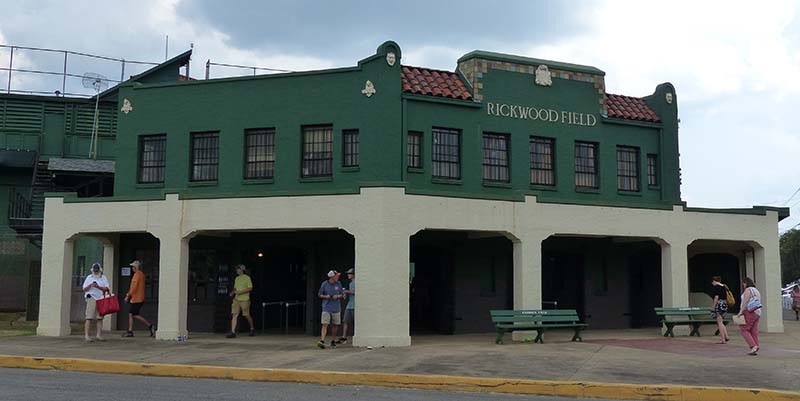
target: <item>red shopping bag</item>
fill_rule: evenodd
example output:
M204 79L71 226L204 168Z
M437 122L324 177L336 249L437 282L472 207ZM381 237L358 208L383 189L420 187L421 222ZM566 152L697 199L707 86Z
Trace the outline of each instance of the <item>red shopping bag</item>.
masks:
M119 301L116 295L105 292L104 297L96 301L96 305L98 313L101 317L110 314L119 312L120 308Z

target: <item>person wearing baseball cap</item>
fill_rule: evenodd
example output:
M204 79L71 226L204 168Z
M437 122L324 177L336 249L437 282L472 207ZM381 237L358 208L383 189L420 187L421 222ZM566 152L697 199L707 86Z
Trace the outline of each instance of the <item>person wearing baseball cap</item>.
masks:
M342 334L338 341L339 344L343 344L347 342L347 338L349 333L349 328L354 328L355 286L355 276L354 269L352 268L346 271L349 282L348 288L343 291L347 300L343 321L344 319Z
M129 290L126 295L124 301L129 304L128 323L128 329L121 337L134 337L134 318L147 326L151 337L155 337L155 325L139 314L145 299L145 275L141 269L142 262L138 260L135 260L128 265L132 267L134 273L130 285Z
M110 291L110 285L107 277L103 275L102 266L98 263L94 263L91 268L91 272L85 279L82 287L84 292L84 297L86 302L85 319L85 342L102 341L106 341L102 336L102 323L103 317L97 312L96 301L104 298L104 293ZM92 321L96 322L96 337L92 338L89 334Z
M322 310L321 321L322 325L321 332L321 338L317 345L320 348L325 349L325 340L329 325L332 325L331 330L332 339L330 345L332 348L336 348L336 338L338 326L341 322L340 314L341 308L341 299L345 296L342 287L338 280L340 273L335 270L330 270L327 274L328 279L321 284L318 294L319 298L322 299Z

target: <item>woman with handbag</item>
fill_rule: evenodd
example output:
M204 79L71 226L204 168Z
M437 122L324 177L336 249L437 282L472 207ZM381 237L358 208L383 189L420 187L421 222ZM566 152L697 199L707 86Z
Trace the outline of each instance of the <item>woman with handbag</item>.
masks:
M87 276L83 284L84 297L86 302L85 321L85 342L101 341L105 341L101 334L103 317L99 315L97 308L97 301L103 298L105 292L109 291L109 283L107 278L103 275L100 263L93 263L91 270L91 274ZM92 320L96 322L96 336L94 339L89 335Z
M758 326L761 314L762 307L760 293L755 287L753 280L746 276L742 281L743 290L741 295L742 300L739 314L737 316L744 317L744 323L739 326L742 335L750 348L748 355L756 356L759 349Z
M712 309L711 317L716 320L720 338L719 344L725 344L730 340L724 321L725 314L728 312L728 307L726 286L721 283L721 276L714 276L712 279L712 288L711 295L713 299L711 311Z

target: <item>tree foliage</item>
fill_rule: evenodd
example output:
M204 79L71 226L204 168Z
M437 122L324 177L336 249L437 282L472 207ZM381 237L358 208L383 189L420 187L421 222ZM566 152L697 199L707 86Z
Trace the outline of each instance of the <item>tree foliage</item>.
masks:
M800 229L791 229L780 235L780 255L782 275L782 281L784 284L800 278Z

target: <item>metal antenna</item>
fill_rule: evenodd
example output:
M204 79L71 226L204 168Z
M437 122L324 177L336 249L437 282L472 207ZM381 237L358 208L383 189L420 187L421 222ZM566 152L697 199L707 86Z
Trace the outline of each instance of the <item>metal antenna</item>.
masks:
M89 157L93 159L97 159L97 145L98 141L97 134L99 122L99 94L108 87L108 79L105 77L99 74L88 72L82 76L82 84L84 88L90 88L95 90L96 94L96 101L94 113L93 126L89 152Z

